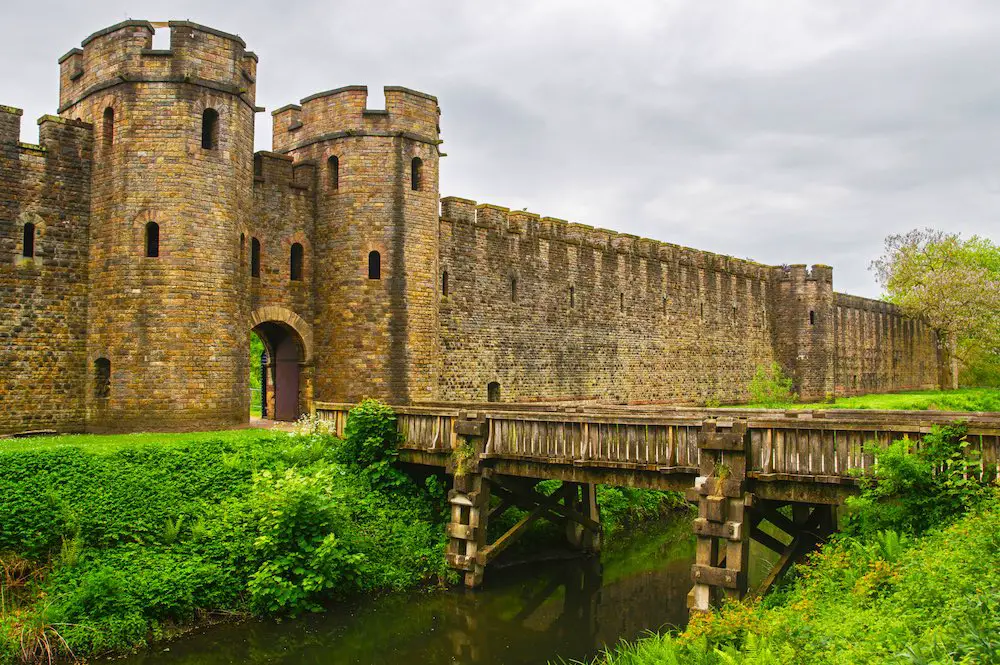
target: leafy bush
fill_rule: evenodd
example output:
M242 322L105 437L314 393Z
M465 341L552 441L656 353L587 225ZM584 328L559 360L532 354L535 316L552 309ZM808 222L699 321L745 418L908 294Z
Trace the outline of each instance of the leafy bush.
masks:
M350 411L344 433L344 439L335 450L335 459L346 466L359 470L371 480L375 486L387 487L405 483L403 476L393 465L397 456L398 436L395 414L389 406L377 400L365 399Z
M787 590L760 603L733 603L712 614L694 615L684 632L659 635L622 645L594 662L604 665L704 664L715 665L778 663L785 665L924 663L1000 663L1000 496L994 495L981 512L970 513L946 528L935 529L918 538L883 532L870 538L838 537L813 556Z
M642 522L662 518L673 512L690 510L690 506L682 493L634 488L599 485L597 493L597 499L600 510L601 520L605 534L610 534L622 528Z
M758 366L748 388L751 401L755 406L761 406L767 408L776 408L788 405L797 400L797 394L793 392L793 383L791 378L785 376L778 362L772 362L770 366Z
M850 534L870 536L884 530L920 534L935 525L948 523L978 504L988 495L989 489L978 480L979 456L972 451L966 437L967 428L962 424L934 428L917 447L907 438L894 442L884 449L872 444L870 449L875 457L874 473L870 476L861 476L861 496L849 498L847 504L852 511L847 520L845 531Z
M249 587L252 608L259 613L299 613L306 610L317 611L321 609L320 600L326 592L335 589L352 588L362 554L347 552L336 534L349 528L342 506L332 491L333 485L329 472L324 470L305 476L293 468L276 477L267 470L257 478L253 507L258 529L254 544L255 555L261 560L260 568L250 576Z

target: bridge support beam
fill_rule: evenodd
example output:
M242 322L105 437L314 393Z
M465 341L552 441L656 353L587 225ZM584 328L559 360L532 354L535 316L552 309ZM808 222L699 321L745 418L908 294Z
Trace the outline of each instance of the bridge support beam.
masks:
M749 445L747 423L738 421L706 420L698 437L700 457L700 476L696 479L695 490L698 497L699 513L692 526L697 537L695 564L691 567L693 587L688 597L688 606L691 611L707 612L719 595L734 599L742 599L748 590L749 534L748 519L753 497L747 490L747 452Z
M777 501L760 501L755 509L754 522L750 531L750 537L780 555L778 560L753 594L760 596L764 595L780 577L804 556L826 540L837 529L836 506L825 504L788 503ZM785 543L761 529L759 525L765 521L772 525L772 533L779 530L789 541ZM790 507L791 519L780 509Z
M486 563L480 561L480 553L486 546L490 496L490 483L482 474L457 474L454 479L454 488L449 494L449 502L451 506L451 520L447 527L449 540L446 556L450 566L463 573L464 583L467 587L476 587L482 583Z
M552 495L541 494L535 487L539 480L496 475L484 468L480 473L455 476L454 490L449 495L452 511L452 519L448 526L449 543L447 554L449 566L463 573L465 586L476 587L482 583L486 566L523 536L535 521L544 519L565 529L571 547L589 553L599 552L602 532L597 508L595 486L564 482ZM491 542L487 536L490 520L498 518L511 508L520 508L524 513L511 528Z

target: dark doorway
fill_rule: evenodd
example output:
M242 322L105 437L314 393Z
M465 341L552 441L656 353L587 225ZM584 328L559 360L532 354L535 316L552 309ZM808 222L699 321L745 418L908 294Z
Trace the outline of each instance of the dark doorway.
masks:
M298 336L293 329L283 324L266 321L252 330L263 342L265 349L262 361L261 391L262 395L261 410L262 417L283 421L294 421L300 416L300 364L302 360L302 346Z
M487 387L487 402L500 402L500 384L497 382L490 382Z

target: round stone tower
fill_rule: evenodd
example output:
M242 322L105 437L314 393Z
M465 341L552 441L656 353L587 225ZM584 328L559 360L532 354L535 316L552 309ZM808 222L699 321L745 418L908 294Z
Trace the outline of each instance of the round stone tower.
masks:
M61 59L60 115L93 123L95 136L89 266L87 423L91 430L177 429L220 426L245 421L248 408L247 387L249 306L242 266L240 229L245 227L252 203L253 135L256 57L239 37L187 22L126 21L95 33ZM170 29L170 49L152 49L154 29Z
M437 399L437 368L440 360L438 318L439 109L436 97L399 87L385 87L385 110L366 109L367 87L351 86L316 94L273 112L273 151L292 156L296 162L310 161L317 166L316 224L314 229L315 351L315 399L325 401L354 401L369 395L398 403Z

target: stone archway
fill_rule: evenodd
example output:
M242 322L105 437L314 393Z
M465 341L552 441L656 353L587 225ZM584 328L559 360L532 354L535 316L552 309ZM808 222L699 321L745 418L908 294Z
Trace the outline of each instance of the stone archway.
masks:
M258 309L251 316L251 330L263 341L266 351L267 361L264 367L262 405L268 419L287 421L295 421L301 414L310 412L312 399L312 328L296 313L281 307L270 306Z

